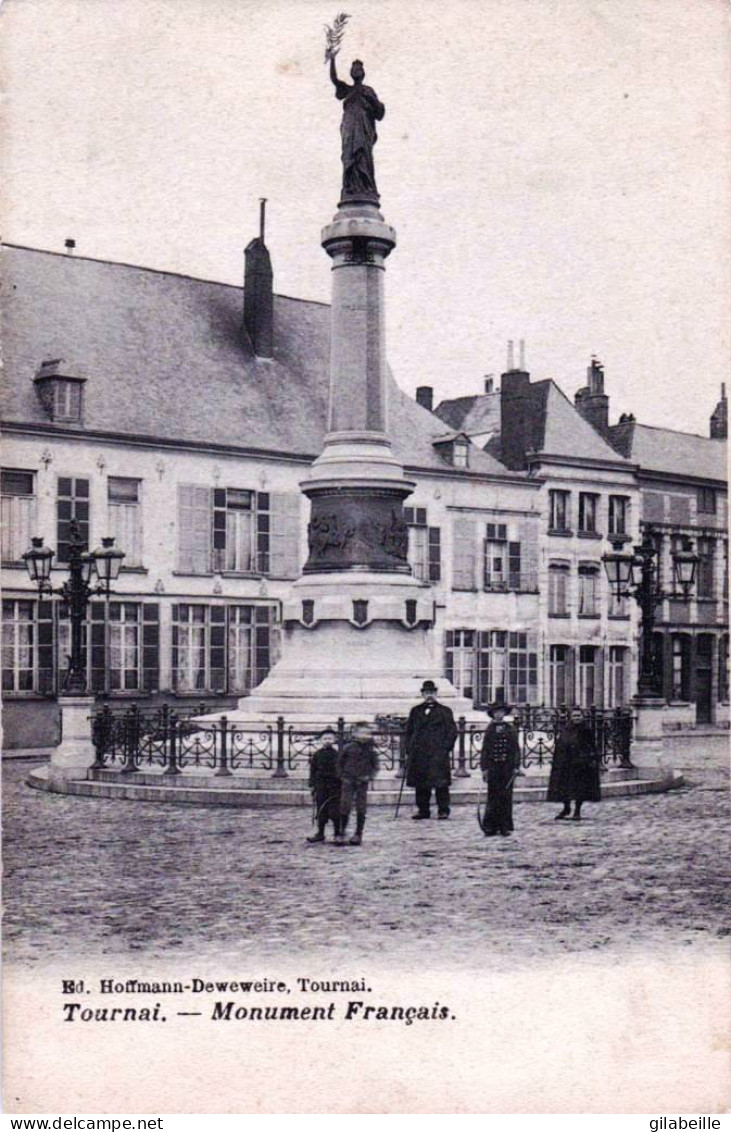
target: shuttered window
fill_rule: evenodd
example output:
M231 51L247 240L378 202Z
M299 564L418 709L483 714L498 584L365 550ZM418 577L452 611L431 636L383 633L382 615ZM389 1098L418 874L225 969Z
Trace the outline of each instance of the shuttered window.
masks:
M68 562L70 558L70 547L69 542L71 521L76 521L83 544L83 548L88 549L89 543L89 522L90 518L89 489L89 480L84 478L59 477L58 482L57 507L57 518L56 561L60 563Z
M433 583L441 580L441 536L440 527L429 527L427 509L419 507L404 507L404 519L408 527L408 558L414 577L420 581Z
M486 706L494 702L521 704L536 704L538 700L538 640L536 631L526 631L456 629L447 631L445 665L447 677L463 695L473 700L476 706Z
M159 687L160 655L159 626L159 603L153 602L92 601L89 607L82 640L82 659L86 674L88 690L98 694L107 694L156 691ZM68 607L62 602L59 607L57 661L57 686L61 690L70 652L70 625ZM39 643L42 628L39 624Z
M453 545L452 586L453 590L472 591L476 589L477 545L477 524L474 520L455 518L453 522Z
M559 708L563 706L572 706L575 702L575 678L574 651L572 647L564 644L550 645L549 676L549 685L550 705L555 708Z
M228 692L246 695L262 681L278 658L278 630L275 619L277 610L272 605L235 605L228 608Z
M211 492L210 488L191 485L180 485L178 489L178 570L184 573L199 574L209 573L211 569Z
M124 552L125 556L123 567L139 567L141 563L141 525L140 480L121 477L108 477L108 510L110 535L114 537L116 547Z
M568 604L569 566L563 564L553 563L549 565L549 616L567 616L569 611Z
M300 493L272 492L269 497L270 504L268 529L269 543L269 561L268 568L263 570L273 579L295 579L300 573Z
M21 555L30 548L31 538L35 535L36 520L35 473L3 469L1 475L1 502L2 546L1 554L3 563L16 563L21 561Z
M35 602L30 600L6 600L2 601L2 691L9 693L29 693L34 691L36 687L37 648L36 643Z

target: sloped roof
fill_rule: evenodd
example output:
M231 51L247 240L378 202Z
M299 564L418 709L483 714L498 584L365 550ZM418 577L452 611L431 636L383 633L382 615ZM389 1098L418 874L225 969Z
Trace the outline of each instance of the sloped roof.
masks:
M529 449L538 454L572 457L588 460L621 462L623 458L581 415L553 380L548 379L527 384L522 392L522 402L528 426L527 435ZM485 447L498 458L500 453L501 401L500 392L442 401L435 412L453 428L460 428L472 436L487 432L494 434Z
M548 386L547 398L544 419L544 435L540 451L548 455L568 456L588 460L607 460L616 461L624 459L581 415L568 398L554 381L550 380L544 383Z
M678 431L640 424L635 421L624 421L609 430L621 451L642 468L650 471L690 477L713 479L726 482L728 477L728 447L726 441Z
M462 430L469 435L477 435L500 430L500 396L499 392L475 396L469 396L443 401L438 406L436 411L443 421L453 428Z
M44 359L63 358L66 372L86 377L84 425L87 430L272 451L310 458L321 451L326 425L329 378L330 306L279 295L274 296L275 351L273 359L258 359L241 333L243 288L144 268L5 245L2 251L2 345L4 370L0 402L3 421L45 424L49 421L36 395L33 379ZM445 464L432 443L444 430L442 421L409 398L390 381L390 429L396 456L408 466L443 469ZM508 471L487 453L474 449L470 471L505 476Z

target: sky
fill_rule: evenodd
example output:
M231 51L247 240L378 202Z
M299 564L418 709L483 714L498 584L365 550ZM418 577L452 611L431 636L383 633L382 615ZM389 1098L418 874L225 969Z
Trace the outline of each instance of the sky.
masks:
M731 360L731 44L726 0L347 0L350 19L339 63L344 76L355 56L365 62L366 79L387 107L374 154L383 215L398 232L398 246L386 264L388 359L402 389L432 384L436 400L482 391L484 377L505 369L507 339L526 339L527 366L535 379L553 377L570 397L582 385L592 353L604 362L612 419L630 411L646 423L704 433ZM66 237L75 238L78 254L235 283L242 282L244 246L258 231L258 198L267 197L267 235L278 293L329 301L330 263L318 240L336 209L340 184L339 108L324 63L324 30L338 11L316 0L4 0L0 46L5 90L2 233L5 242L62 251Z

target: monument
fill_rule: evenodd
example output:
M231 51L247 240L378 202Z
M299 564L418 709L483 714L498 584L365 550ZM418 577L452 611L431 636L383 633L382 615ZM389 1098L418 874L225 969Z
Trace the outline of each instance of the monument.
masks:
M405 715L417 699L424 678L437 679L440 695L459 714L471 715L473 706L441 676L441 664L431 642L435 608L429 586L414 579L408 561L408 534L402 506L415 487L393 454L389 434L384 287L385 261L396 245L396 234L379 210L373 152L377 140L376 123L384 119L385 107L366 83L363 63L356 59L350 68L351 85L338 78L335 62L347 17L342 14L328 31L326 56L337 99L342 102L342 187L337 212L322 232L321 244L332 261L331 343L328 429L323 449L300 488L312 505L308 533L309 553L302 575L283 604L283 657L263 682L229 717L232 723L271 719L282 713L290 721L372 718L381 715Z

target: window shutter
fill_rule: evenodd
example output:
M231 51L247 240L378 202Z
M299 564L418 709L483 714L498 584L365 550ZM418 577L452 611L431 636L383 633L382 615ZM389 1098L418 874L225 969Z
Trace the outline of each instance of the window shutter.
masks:
M452 588L456 590L463 590L474 591L476 587L476 546L477 542L476 521L467 519L455 518L453 522L453 545Z
M142 689L150 692L158 690L159 686L160 651L160 608L158 603L144 603L142 609Z
M210 617L210 686L212 692L224 692L226 688L226 664L225 659L226 627L226 607L215 605L210 607L209 613Z
M178 569L184 573L204 574L211 570L211 555L210 551L211 535L211 492L209 488L190 485L180 485L178 491Z
M53 694L54 686L54 602L41 600L37 604L36 616L37 633L38 693L49 695Z
M215 488L213 492L213 571L224 571L226 563L226 543L227 521L226 517L227 499L227 492L225 488Z
M275 492L270 494L269 576L273 578L290 579L299 577L300 569L300 493L287 493Z
M521 542L510 542L508 545L508 590L519 590L523 588L521 570Z
M521 555L521 590L533 592L538 592L538 571L539 563L538 530L537 523L532 520L523 520L520 525Z
M440 528L431 526L428 530L428 576L430 582L439 582L441 579L441 543Z
M270 509L271 498L269 492L259 492L256 497L257 509L257 518L256 543L259 574L268 574L270 569L271 522Z
M106 608L104 602L92 602L90 607L91 615L91 692L105 692L106 664Z
M273 630L272 626L274 607L270 606L257 606L254 611L255 624L254 639L255 654L254 659L254 677L253 686L257 686L266 677L272 665L272 636Z
M171 608L172 626L172 644L171 649L172 671L172 685L174 689L178 687L179 655L179 604L173 604Z
M537 630L528 630L526 634L527 642L527 658L528 674L527 681L528 691L527 702L532 705L538 704L538 664L539 634Z
M571 646L566 646L566 702L569 707L574 706L576 702L576 696L575 687L576 683L575 674L575 649Z
M598 708L603 708L605 703L604 682L604 674L605 666L604 649L598 646L595 651L595 700L594 705Z

